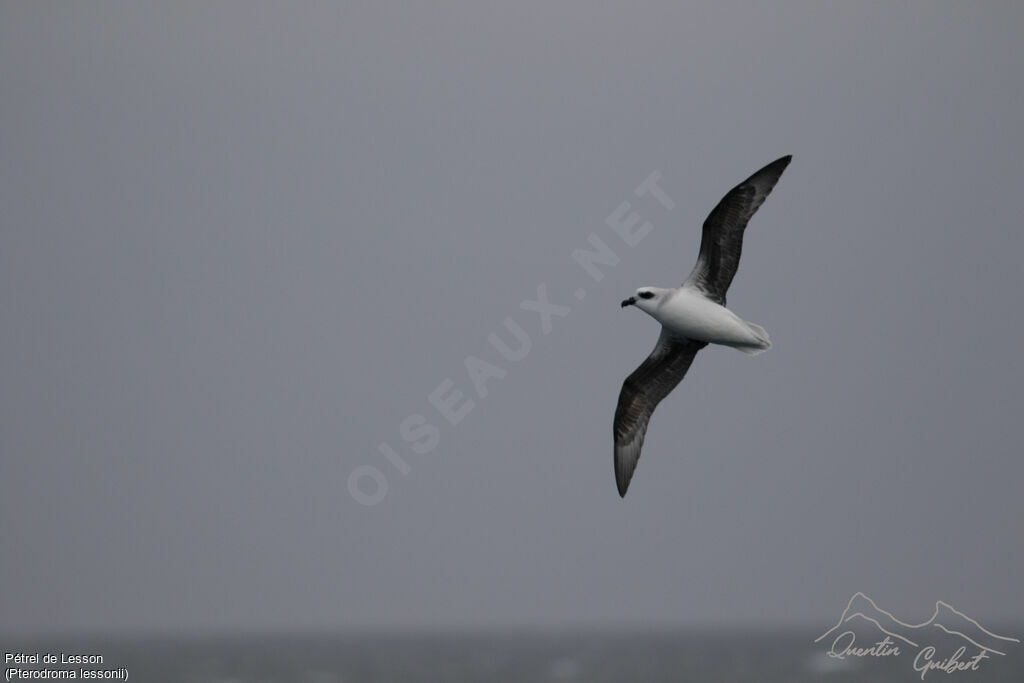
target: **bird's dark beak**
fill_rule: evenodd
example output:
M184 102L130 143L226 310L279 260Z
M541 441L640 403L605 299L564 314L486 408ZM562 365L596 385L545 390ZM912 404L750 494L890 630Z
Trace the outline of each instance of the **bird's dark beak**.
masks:
M621 303L621 307L625 307L636 304L636 298L634 297L630 297L627 299L622 301Z

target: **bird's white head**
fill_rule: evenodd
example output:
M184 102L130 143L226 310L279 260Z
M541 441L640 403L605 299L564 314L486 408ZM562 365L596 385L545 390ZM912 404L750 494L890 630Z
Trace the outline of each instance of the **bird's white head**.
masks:
M634 306L650 314L659 307L671 290L653 287L642 287L637 289L634 295L621 302L621 307Z

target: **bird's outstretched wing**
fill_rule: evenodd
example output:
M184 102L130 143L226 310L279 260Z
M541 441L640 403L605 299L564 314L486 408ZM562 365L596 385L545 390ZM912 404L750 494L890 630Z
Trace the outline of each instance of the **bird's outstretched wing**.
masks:
M706 219L703 225L702 239L698 261L685 284L694 286L710 299L724 306L727 292L737 270L741 254L743 234L748 222L764 201L793 157L787 155L765 166L727 193Z
M706 343L672 335L663 328L656 347L648 357L624 382L619 397L614 420L614 458L616 481L619 494L624 497L637 464L650 418L656 406L684 377L696 354Z

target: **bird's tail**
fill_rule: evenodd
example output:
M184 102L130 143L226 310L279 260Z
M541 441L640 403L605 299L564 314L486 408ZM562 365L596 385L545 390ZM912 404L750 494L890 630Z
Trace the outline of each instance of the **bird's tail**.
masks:
M772 345L768 334L764 328L756 324L747 321L743 321L755 339L750 342L737 343L730 345L738 350L749 355L757 355L769 349Z

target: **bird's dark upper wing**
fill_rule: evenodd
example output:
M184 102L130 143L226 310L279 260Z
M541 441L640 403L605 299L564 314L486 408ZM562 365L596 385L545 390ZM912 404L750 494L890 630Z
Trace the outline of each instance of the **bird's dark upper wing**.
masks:
M726 293L735 275L741 255L743 234L748 222L764 201L793 157L787 155L765 166L727 193L706 219L703 225L702 239L698 261L685 284L695 286L710 299L725 306Z
M649 420L656 406L682 380L691 364L695 354L708 343L671 335L663 328L655 348L645 361L625 380L621 390L614 419L615 463L616 482L620 496L624 496L639 458Z

